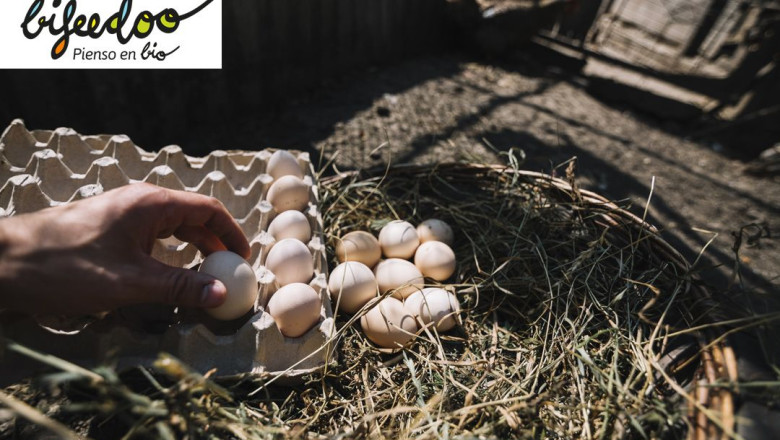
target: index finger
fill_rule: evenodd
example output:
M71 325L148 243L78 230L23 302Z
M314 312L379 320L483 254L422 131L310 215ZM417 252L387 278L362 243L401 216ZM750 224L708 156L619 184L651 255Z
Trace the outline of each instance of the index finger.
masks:
M155 236L165 235L170 236L178 229L182 227L193 227L202 226L213 234L224 244L227 249L240 255L245 258L250 257L250 249L249 244L241 228L222 203L216 198L195 193L165 189L158 187L154 187L149 190L148 197L143 197L139 207L147 207L149 212L144 215L151 215L158 220Z

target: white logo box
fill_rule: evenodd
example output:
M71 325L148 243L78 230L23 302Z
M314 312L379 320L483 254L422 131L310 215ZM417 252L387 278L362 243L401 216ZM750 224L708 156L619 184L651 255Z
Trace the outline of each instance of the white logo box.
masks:
M222 69L222 0L14 0L0 2L0 69ZM66 47L60 45L65 34L69 34ZM110 27L115 20L116 28ZM80 37L79 32L88 34Z

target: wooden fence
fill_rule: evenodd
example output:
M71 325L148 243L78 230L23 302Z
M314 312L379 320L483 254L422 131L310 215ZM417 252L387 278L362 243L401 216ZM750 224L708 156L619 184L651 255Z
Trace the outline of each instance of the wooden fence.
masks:
M444 41L444 1L434 0L232 0L225 8L223 45L226 49L224 63L225 69L259 76L260 81L253 81L268 100L276 101L303 87L318 86L323 78L328 78L356 68L393 62L440 46Z
M224 133L224 126L272 111L280 104L322 85L324 79L337 77L352 70L389 63L435 50L447 44L445 0L223 0L223 70L205 70L105 71L0 70L0 126L5 126L14 118L24 118L30 128L55 128L59 126L71 126L83 133L107 132L132 134L138 143L148 148L169 142L200 144L192 153L202 153L206 147L199 139L209 134L208 127Z

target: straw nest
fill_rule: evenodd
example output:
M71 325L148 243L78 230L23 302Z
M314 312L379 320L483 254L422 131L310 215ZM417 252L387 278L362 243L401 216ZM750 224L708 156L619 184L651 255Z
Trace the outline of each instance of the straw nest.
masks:
M659 237L655 229L623 208L587 191L578 189L571 178L563 180L510 167L457 164L432 167L402 166L371 173L340 173L321 180L321 201L330 248L339 236L353 230L377 231L388 221L401 218L415 223L434 216L453 225L458 268L452 284L463 307L460 327L441 335L433 327L422 330L413 345L395 354L380 353L362 334L354 316L337 315L337 364L295 388L279 387L267 378L239 377L215 379L195 374L172 358L162 356L153 369L139 369L119 374L107 367L90 372L55 362L59 372L37 379L38 388L11 388L12 392L62 422L46 419L62 436L75 431L93 436L284 438L622 438L629 437L672 438L732 431L730 392L710 385L733 374L730 351L708 332L717 310L704 291L691 280L685 260ZM5 404L36 412L22 402L4 394Z

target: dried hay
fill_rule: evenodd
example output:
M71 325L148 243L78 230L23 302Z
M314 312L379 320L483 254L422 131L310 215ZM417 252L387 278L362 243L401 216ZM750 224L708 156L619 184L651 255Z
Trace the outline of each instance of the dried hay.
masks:
M277 386L271 378L239 377L214 379L192 372L171 357L162 356L153 369L136 369L119 375L108 366L89 372L53 360L57 372L35 379L37 394L24 385L7 389L82 434L99 437L222 438L608 438L677 438L694 429L692 419L731 429L732 423L683 392L702 361L699 343L712 340L703 332L711 328L718 308L690 279L685 261L657 235L653 228L619 207L568 182L518 170L516 161L509 155L510 167L459 165L395 167L382 174L346 173L322 179L321 202L325 216L326 235L332 242L351 229L377 232L385 222L398 218L418 222L431 217L443 219L455 228L458 268L454 284L463 309L461 326L443 335L427 327L409 348L394 354L381 354L361 333L355 317L338 315L338 365L294 389ZM19 403L4 393L0 402L9 407ZM4 429L0 419L0 434L19 434L19 427ZM8 350L27 351L9 341Z

